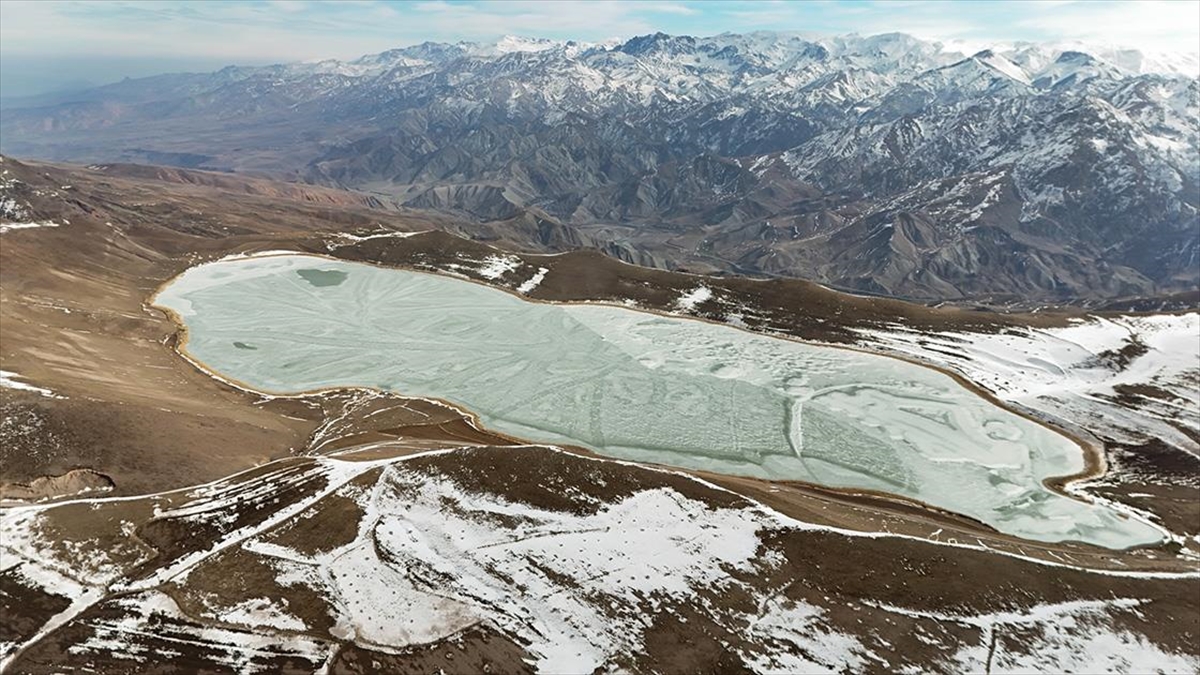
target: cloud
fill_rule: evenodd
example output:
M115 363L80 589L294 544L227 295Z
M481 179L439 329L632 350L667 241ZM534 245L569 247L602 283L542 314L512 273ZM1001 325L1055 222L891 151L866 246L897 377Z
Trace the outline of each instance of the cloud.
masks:
M905 32L922 38L985 45L1014 41L1075 41L1132 47L1149 51L1200 51L1200 3L1196 0L1034 0L1017 3L982 0L953 4L953 11L946 11L950 4L940 0L872 0L861 2L821 2L818 9L813 3L778 2L728 6L724 14L740 29L792 26L823 33L861 33Z
M308 3L304 0L269 0L272 7L282 11L292 13L304 11L308 7Z
M1132 46L1154 51L1172 50L1193 52L1200 51L1200 2L1175 0L1140 0L1136 2L1052 2L1032 3L1040 11L1014 22L1015 26L1039 35L1044 39L1075 40Z
M642 12L665 14L673 14L693 16L699 13L696 9L680 3L644 3L639 3L638 10Z
M644 17L655 15L685 16L693 10L679 3L553 2L454 3L436 0L413 4L369 1L326 3L279 0L249 3L122 2L28 2L5 0L0 3L0 52L13 53L143 55L148 57L189 54L234 59L299 59L354 56L430 39L446 41L494 39L505 33L548 34L552 37L596 39L651 31L655 26ZM220 40L213 39L213 26L221 29Z
M414 7L417 11L424 12L439 12L468 11L467 5L453 5L447 2L438 0L431 2L420 2L415 4Z

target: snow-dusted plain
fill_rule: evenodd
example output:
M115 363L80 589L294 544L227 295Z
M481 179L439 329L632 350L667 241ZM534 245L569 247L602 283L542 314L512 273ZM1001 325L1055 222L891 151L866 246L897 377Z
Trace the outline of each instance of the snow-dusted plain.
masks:
M681 474L633 469L641 482L672 475L684 483L622 489L602 499L593 492L629 478L608 460L573 457L549 448L495 449L503 455L556 452L590 480L587 489L570 487L567 475L547 478L535 490L555 495L559 506L539 506L501 492L505 481L472 478L471 463L488 461L486 450L460 448L374 461L297 457L191 490L139 498L78 500L72 503L5 509L2 517L4 573L25 589L65 600L65 607L24 639L0 645L4 667L59 627L70 625L83 636L66 649L75 663L151 664L186 653L243 673L273 673L282 660L318 673L328 668L343 641L388 654L452 637L482 625L521 643L535 672L588 673L645 653L653 621L679 625L703 618L731 636L725 647L758 673L979 671L1189 672L1200 665L1195 655L1161 646L1117 622L1119 617L1151 610L1147 580L1187 579L1178 575L1127 573L1123 594L1051 602L1012 596L997 611L954 608L913 598L903 604L830 598L846 591L829 589L798 597L786 591L792 562L776 547L781 538L808 535L870 542L884 537L900 545L911 538L848 531L806 524L744 499L713 501L724 492ZM158 561L135 533L151 521L215 528L216 535L188 541L191 548ZM920 660L883 637L880 627L895 623L934 651ZM319 545L288 530L310 521L344 543ZM313 593L333 624L327 629L312 624L302 593ZM220 571L233 555L242 570L265 570L254 585ZM82 509L101 525L64 537ZM982 547L915 540L949 555ZM462 472L441 467L454 453L468 453ZM885 618L867 628L853 616ZM1022 636L1018 642L994 640L1001 633Z
M1200 312L1176 314L1136 315L1079 320L1069 327L1050 329L1014 329L999 333L920 333L897 326L891 329L863 331L865 345L911 356L960 373L1000 398L1061 422L1073 421L1113 441L1134 444L1157 438L1200 455L1200 447L1194 439L1200 436Z

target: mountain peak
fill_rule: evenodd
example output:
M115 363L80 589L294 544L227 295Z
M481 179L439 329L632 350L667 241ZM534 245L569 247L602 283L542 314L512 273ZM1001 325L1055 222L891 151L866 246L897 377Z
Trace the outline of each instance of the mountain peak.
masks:
M510 35L505 35L492 45L496 52L500 53L523 52L532 52L543 51L563 46L565 42L541 38L532 38Z
M696 39L687 35L675 36L669 35L660 31L655 33L632 38L616 49L630 55L639 55L661 51L677 52L694 47Z
M1089 54L1079 51L1068 50L1061 53L1056 60L1057 63L1068 64L1087 64L1095 62L1095 59Z
M989 48L975 53L970 59L980 63L1008 78L1026 85L1030 84L1030 78L1019 66L1007 58L996 53Z

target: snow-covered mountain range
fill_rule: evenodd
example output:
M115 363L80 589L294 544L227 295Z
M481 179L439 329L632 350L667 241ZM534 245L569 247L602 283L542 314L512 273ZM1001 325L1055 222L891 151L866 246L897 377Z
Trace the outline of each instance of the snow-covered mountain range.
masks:
M358 58L129 80L84 92L10 103L0 123L3 152L52 159L97 162L134 161L267 173L376 192L399 205L455 211L468 218L512 223L531 232L573 230L571 237L634 261L670 266L804 276L860 290L939 299L967 297L1035 301L1157 295L1194 289L1200 277L1197 213L1200 205L1200 64L1194 55L1155 55L1118 48L1020 43L971 53L901 34L818 38L768 32L698 38L657 33L605 45L509 37L492 44L423 44Z

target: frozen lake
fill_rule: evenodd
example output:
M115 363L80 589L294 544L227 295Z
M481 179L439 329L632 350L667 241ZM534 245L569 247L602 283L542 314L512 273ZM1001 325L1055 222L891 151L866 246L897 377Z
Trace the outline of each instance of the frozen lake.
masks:
M189 328L188 352L221 374L264 392L289 393L334 386L372 386L408 395L444 398L475 412L491 428L534 441L583 445L609 456L719 472L883 491L903 495L981 520L1003 532L1041 541L1077 540L1117 548L1159 541L1157 529L1105 507L1067 498L1045 489L1043 479L1081 471L1083 452L1068 438L990 403L942 373L888 357L761 336L724 326L600 305L557 305L529 302L508 293L454 278L297 255L226 260L190 269L161 292L155 302L176 311Z

